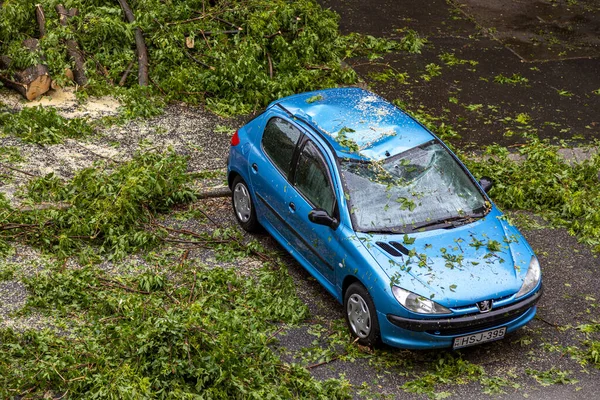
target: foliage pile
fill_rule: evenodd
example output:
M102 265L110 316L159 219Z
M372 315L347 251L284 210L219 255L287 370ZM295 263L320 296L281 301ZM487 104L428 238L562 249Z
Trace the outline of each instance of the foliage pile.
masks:
M129 0L136 18L135 24L125 23L118 1L98 0L89 1L77 0L7 0L0 10L0 53L13 58L12 69L21 69L42 62L49 66L52 78L64 85L68 82L63 70L70 66L64 40L74 38L85 53L85 69L89 82L87 93L115 93L126 97L127 91L117 85L131 65L136 63L134 29L139 26L143 32L149 55L151 91L140 93L141 97L160 92L168 100L178 100L193 103L204 102L212 109L223 114L246 113L279 97L313 89L353 83L358 79L352 70L341 65L341 58L396 50L419 51L424 42L414 31L407 31L404 39L398 42L357 35L341 36L338 31L338 15L329 10L325 10L313 0L293 2L282 0L229 0L216 2L205 0ZM33 9L38 2L46 12L46 34L40 41L40 51L36 53L23 51L22 40L38 36ZM79 10L79 15L70 19L67 27L59 25L55 5L61 3ZM125 87L137 87L137 68L133 68L124 83Z
M0 270L0 279L19 279L27 285L30 294L26 308L19 313L41 312L60 319L63 332L31 330L20 333L10 328L0 329L0 398L11 398L20 396L129 399L146 398L348 398L348 385L341 380L315 381L302 366L284 364L268 345L276 333L277 323L296 323L307 317L308 310L295 294L294 284L283 267L256 242L245 244L227 230L217 230L192 237L199 246L212 245L221 257L235 258L259 252L267 263L251 276L243 276L233 269L205 267L194 260L187 260L187 251L165 250L165 254L146 253L146 267L137 267L135 273L115 275L95 266L101 255L113 258L148 247L166 234L154 218L156 214L194 197L185 185L188 180L186 159L172 152L145 152L122 164L109 163L81 171L67 183L51 174L31 181L26 194L30 203L16 210L0 195L0 244L6 251L10 241L20 240L39 247L53 255L47 267L33 276L21 276L18 269L7 268ZM82 267L66 268L64 257L78 256Z
M65 318L77 315L74 326L67 328L71 337L47 331L28 331L20 335L9 329L0 330L0 397L9 399L23 393L34 397L67 395L71 398L103 398L126 399L151 398L187 399L196 398L316 398L331 399L347 397L348 385L336 380L320 382L311 378L309 372L300 366L284 364L267 345L276 331L275 321L294 323L306 317L307 308L295 295L293 283L283 268L264 267L253 277L242 277L230 269L217 268L209 269L186 262L169 265L167 260L158 258L152 261L169 270L170 277L156 270L115 280L97 268L65 269L59 261L39 276L25 280L32 294L27 306Z
M188 179L186 174L187 160L173 152L162 153L147 152L136 155L131 161L116 166L112 169L90 168L80 171L70 182L63 182L53 174L32 180L29 185L27 196L34 203L49 202L57 207L32 207L30 211L14 210L4 198L0 197L0 245L6 247L6 241L17 238L38 246L60 257L76 254L85 255L91 244L96 245L93 250L114 257L122 257L125 253L148 247L156 241L161 233L145 229L145 224L150 221L155 213L166 210L174 204L192 199L194 194L185 186Z
M92 134L93 129L84 118L77 118L67 119L57 114L56 108L48 107L36 106L38 107L26 107L16 113L3 112L0 109L0 124L2 131L6 134L17 136L21 138L26 142L47 145L61 143L65 137L72 138L76 138Z
M500 146L489 146L486 150L483 158L472 158L467 160L468 168L477 176L488 176L494 180L494 186L489 194L500 206L516 210L528 210L542 215L556 225L567 227L572 235L576 235L581 241L594 247L595 251L600 251L600 185L598 173L600 169L600 155L597 153L589 160L571 165L559 155L560 146L552 144L548 141L533 137L519 151L524 158L521 162L510 158L508 149Z

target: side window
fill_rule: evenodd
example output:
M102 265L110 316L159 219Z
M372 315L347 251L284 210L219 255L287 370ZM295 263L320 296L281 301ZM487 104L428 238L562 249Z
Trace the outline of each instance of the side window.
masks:
M262 141L263 147L265 152L287 179L290 170L291 162L295 147L302 133L290 123L279 118L272 118L267 124L263 134Z
M295 175L295 186L315 207L325 209L332 217L334 212L335 199L334 192L329 179L328 168L318 149L310 140L304 146L299 157Z

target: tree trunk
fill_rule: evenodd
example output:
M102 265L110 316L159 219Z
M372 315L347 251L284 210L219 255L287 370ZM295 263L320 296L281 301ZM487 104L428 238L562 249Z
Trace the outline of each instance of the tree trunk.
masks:
M135 34L136 50L138 58L138 81L140 86L147 86L149 81L148 76L148 55L142 31L139 27L136 27ZM135 17L126 0L118 0L121 7L122 8L128 22L132 24L135 20Z
M79 85L82 86L86 85L88 81L85 75L84 64L84 57L76 41L72 39L66 40L67 53L74 63L74 67L73 73L75 82ZM68 18L78 14L78 10L73 8L67 11L67 10L62 4L58 4L55 8L59 16L59 21L62 26L66 26L68 22Z

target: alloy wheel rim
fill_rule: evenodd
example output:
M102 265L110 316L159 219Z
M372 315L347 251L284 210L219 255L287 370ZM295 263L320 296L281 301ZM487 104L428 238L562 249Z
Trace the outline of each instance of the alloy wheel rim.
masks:
M352 294L348 300L347 309L348 320L353 331L359 338L364 339L370 334L371 328L371 318L368 306L363 298L357 294Z
M251 207L250 196L247 188L243 183L239 183L234 187L233 200L236 214L239 220L244 223L250 219L251 213Z

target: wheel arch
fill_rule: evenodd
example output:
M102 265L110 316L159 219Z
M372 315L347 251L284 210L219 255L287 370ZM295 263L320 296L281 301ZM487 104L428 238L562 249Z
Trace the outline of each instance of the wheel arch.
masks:
M356 282L357 282L364 286L364 285L356 276L349 274L344 277L342 285L341 298L343 303L345 296L346 291L350 285L351 285Z
M228 181L228 186L231 190L233 189L232 186L234 181L236 177L241 176L237 171L232 170L228 175L227 179Z

